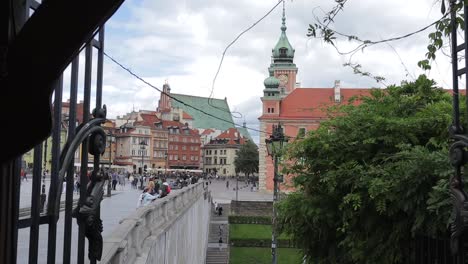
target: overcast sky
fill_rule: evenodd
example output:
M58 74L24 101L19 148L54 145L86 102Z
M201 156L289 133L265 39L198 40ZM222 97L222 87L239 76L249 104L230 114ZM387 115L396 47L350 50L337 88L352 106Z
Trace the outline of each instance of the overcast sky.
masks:
M239 33L254 23L276 4L278 0L174 0L127 0L107 23L105 49L107 53L156 86L161 87L166 79L171 86L172 92L209 97L213 79L224 49ZM227 98L231 110L241 112L244 117L233 120L240 125L245 119L248 127L258 128L258 119L260 115L263 81L268 75L271 52L280 35L282 8L281 4L265 19L239 39L227 52L213 92L215 98ZM286 0L287 35L295 50L295 63L299 69L297 81L305 88L331 87L335 80L340 80L343 87L355 88L383 87L372 79L353 74L352 70L342 66L350 57L338 55L334 48L318 39L311 39L306 36L308 25L314 22L314 15L323 16L323 11L329 11L334 4L334 0ZM434 0L396 0L388 1L366 0L348 0L344 11L339 14L333 27L338 31L359 36L364 39L378 40L402 35L419 29L440 18L440 4ZM410 38L390 43L394 49L385 44L371 47L354 55L353 61L362 64L363 69L386 78L386 84L398 84L403 80L411 80L423 72L417 66L417 62L424 58L428 42L427 36L432 30L427 30ZM108 117L113 118L135 109L156 109L159 93L133 77L106 58L104 66L104 91L103 101L108 107ZM426 73L441 86L451 89L451 68L448 57L440 54L431 71ZM356 45L343 40L337 44L344 51ZM69 82L69 69L64 76L66 88ZM258 132L250 131L254 139L258 144ZM82 83L84 68L80 68L80 87ZM94 56L93 73L96 68L96 51ZM82 55L80 64L84 66L84 59ZM64 98L68 99L68 92L64 92Z

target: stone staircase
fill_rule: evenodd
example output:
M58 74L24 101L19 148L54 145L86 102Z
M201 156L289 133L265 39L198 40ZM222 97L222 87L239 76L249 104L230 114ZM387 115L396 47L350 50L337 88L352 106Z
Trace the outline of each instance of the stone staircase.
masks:
M230 204L218 204L223 208L222 215L218 216L215 212L214 206L212 207L211 214L209 236L208 241L208 245L206 257L206 264L229 264L229 230L228 217L230 210ZM220 237L222 239L222 243L220 245L219 241Z

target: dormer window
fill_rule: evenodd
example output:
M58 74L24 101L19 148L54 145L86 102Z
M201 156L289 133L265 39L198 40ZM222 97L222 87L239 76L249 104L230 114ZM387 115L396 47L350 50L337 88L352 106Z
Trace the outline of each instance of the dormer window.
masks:
M280 57L286 57L287 53L287 48L281 48L279 49L280 55Z

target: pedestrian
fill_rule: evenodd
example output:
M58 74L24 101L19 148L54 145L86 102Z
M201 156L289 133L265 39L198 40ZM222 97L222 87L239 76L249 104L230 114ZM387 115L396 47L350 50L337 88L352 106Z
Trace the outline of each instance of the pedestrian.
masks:
M218 240L219 244L219 249L221 252L222 246L223 241L221 235L219 238L219 242Z
M129 178L130 184L131 182L131 187L134 188L134 179L133 175L130 175Z
M126 182L125 176L124 174L120 174L119 177L119 182L120 190L124 190L125 184L125 180Z
M113 172L112 175L112 190L116 190L116 185L118 181L117 182L118 176L116 172Z
M222 206L219 206L218 211L218 216L221 216L222 214L223 209Z
M229 180L227 180L226 183L226 189L229 189Z

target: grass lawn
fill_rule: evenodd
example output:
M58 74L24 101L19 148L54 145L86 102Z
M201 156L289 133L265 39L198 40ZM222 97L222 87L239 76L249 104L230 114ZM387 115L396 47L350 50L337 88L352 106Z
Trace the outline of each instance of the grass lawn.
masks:
M262 248L248 247L250 248L242 247L230 247L230 264L270 264L272 260L270 248ZM277 252L278 256L278 264L301 264L301 255L299 249L287 248L279 248Z
M231 239L271 239L272 233L271 225L248 224L229 224L230 231L229 235ZM278 237L282 239L286 239L289 237L283 234Z

